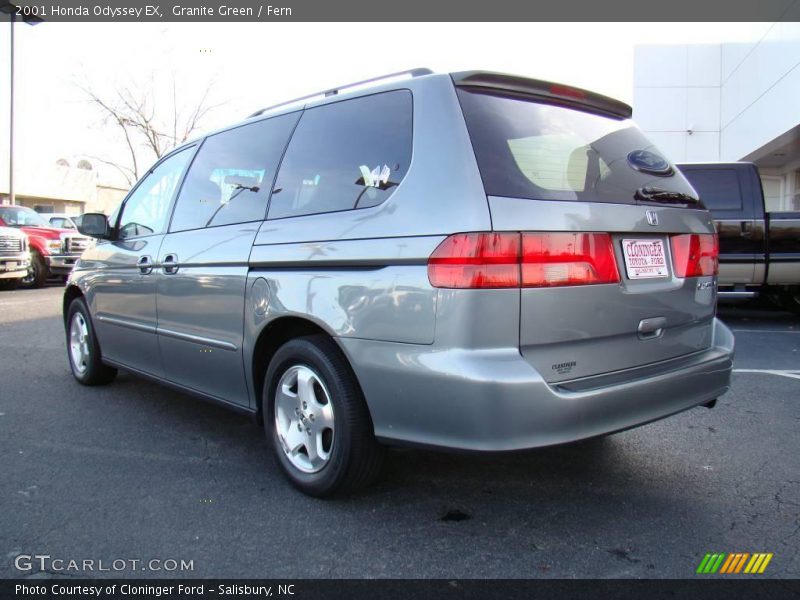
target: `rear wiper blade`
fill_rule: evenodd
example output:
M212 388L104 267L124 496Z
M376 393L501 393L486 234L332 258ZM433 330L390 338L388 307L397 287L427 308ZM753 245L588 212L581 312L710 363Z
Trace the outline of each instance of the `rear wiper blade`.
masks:
M659 188L646 186L637 189L634 195L635 199L641 201L668 202L684 203L695 204L699 202L698 198L685 193L666 190Z

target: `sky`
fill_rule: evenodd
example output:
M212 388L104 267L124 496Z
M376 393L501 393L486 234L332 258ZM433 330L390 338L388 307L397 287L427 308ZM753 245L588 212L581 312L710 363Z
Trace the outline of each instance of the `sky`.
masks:
M159 98L171 98L172 81L176 83L179 105L193 106L211 83L210 104L219 105L200 123L204 132L239 121L259 108L345 83L415 67L427 67L439 72L478 69L500 71L584 87L631 103L633 92L634 47L638 44L735 42L749 40L763 31L764 24L732 23L315 23L166 23L44 23L34 26L16 24L16 74L15 157L20 165L51 164L58 158L85 155L125 161L125 146L119 134L88 100L81 87L89 87L102 97L112 97L117 89L153 86ZM0 180L7 180L8 138L9 24L0 22Z

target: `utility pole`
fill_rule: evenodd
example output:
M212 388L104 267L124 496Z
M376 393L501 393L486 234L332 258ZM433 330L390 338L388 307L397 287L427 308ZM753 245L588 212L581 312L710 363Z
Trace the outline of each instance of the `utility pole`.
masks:
M15 93L14 85L15 81L15 59L14 54L15 46L14 33L15 15L13 11L9 13L10 31L10 102L9 145L9 203L15 206L14 173L14 115Z
M9 17L10 29L10 70L9 93L9 161L8 167L9 171L9 201L12 205L16 203L15 197L14 178L14 126L15 122L14 118L15 98L15 24L17 7L7 0L0 0L0 14L7 14ZM21 21L33 26L44 19L34 15L21 17Z

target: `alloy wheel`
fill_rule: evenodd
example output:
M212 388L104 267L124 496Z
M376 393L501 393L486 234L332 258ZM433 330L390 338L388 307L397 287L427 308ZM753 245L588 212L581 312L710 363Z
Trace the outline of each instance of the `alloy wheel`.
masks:
M329 461L334 441L335 423L334 412L329 393L322 379L310 367L303 365L296 365L287 369L280 379L275 392L275 430L282 449L293 466L305 473L314 473L320 471Z
M79 374L85 373L88 368L90 360L89 334L85 318L80 312L76 312L73 316L70 328L70 338L69 342L72 361L74 367Z

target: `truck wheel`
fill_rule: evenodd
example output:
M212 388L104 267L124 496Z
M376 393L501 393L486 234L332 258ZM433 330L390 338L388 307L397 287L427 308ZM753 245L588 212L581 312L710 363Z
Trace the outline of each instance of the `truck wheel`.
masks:
M31 264L27 275L22 281L23 287L30 288L39 288L44 287L48 274L48 269L46 263L41 255L37 252L31 252Z
M278 350L270 363L265 380L262 401L265 430L283 472L292 484L306 494L317 497L324 497L351 492L368 485L378 475L384 456L384 448L375 440L371 418L357 381L340 349L331 339L323 335L313 335L290 340Z
M13 290L17 288L20 282L20 279L0 279L0 290Z
M73 375L78 382L86 386L103 385L110 383L117 376L117 370L102 363L100 348L95 335L88 309L85 302L82 298L75 298L69 306L66 322L66 337L68 358Z
M800 286L789 286L784 292L782 297L783 301L783 306L794 314L800 316Z

